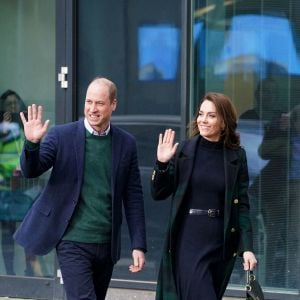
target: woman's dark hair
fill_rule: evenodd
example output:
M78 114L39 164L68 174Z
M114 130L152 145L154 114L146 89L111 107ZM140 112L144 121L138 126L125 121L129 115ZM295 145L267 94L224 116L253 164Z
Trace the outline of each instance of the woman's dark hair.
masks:
M21 98L15 91L9 89L3 93L0 97L1 103L1 107L3 107L4 103L4 102L8 97L13 95L14 96L15 96L19 103L20 107L20 111L26 110L26 107L22 99Z
M221 93L211 92L207 92L204 96L200 101L198 108L193 119L188 126L189 132L188 134L190 138L199 135L199 131L197 123L197 118L199 114L200 107L205 100L210 101L215 105L217 113L221 118L224 122L224 130L222 131L221 138L224 142L224 145L229 148L234 149L238 148L240 145L240 135L236 132L237 124L237 116L236 111L229 97Z
M12 117L12 121L17 123L21 126L23 126L22 122L19 115L19 112L24 111L26 111L26 107L22 99L21 98L15 91L9 89L3 93L0 97L0 106L1 114L5 113L4 112L5 108L5 102L9 96L14 96L16 99L19 105L19 111L13 114ZM2 120L2 115L1 116L1 122Z

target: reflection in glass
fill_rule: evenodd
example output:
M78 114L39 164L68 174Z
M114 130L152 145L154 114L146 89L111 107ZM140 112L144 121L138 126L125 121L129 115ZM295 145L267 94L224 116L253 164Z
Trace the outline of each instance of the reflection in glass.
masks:
M206 89L223 92L231 97L236 105L239 118L238 125L242 144L247 154L250 182L249 196L254 234L254 245L259 263L256 271L260 282L265 287L281 290L283 294L287 291L299 295L300 278L295 270L299 270L299 237L300 187L299 164L300 142L296 130L300 100L298 87L300 82L299 25L293 13L289 13L298 6L295 1L263 1L259 4L235 2L233 6L228 2L223 12L222 5L214 1L208 12L202 1L194 1L199 7L195 9L195 17L193 27L194 89L195 101ZM245 279L239 258L231 278L231 286L244 284ZM212 18L218 12L218 18Z
M20 171L19 160L24 141L23 127L18 113L25 110L27 105L32 103L41 104L45 107L46 113L45 117L51 119L51 124L55 123L54 109L55 80L55 1L47 0L43 1L35 0L26 0L26 5L21 1L1 0L0 16L1 20L0 33L2 38L0 52L1 77L0 122L0 238L1 242L0 253L0 275L6 275L48 277L54 277L54 253L42 257L33 255L24 250L21 246L17 245L13 239L14 232L41 191L47 176L34 179L25 179Z
M8 90L0 96L1 106L0 141L0 205L1 235L1 239L2 253L6 274L11 275L16 275L14 266L15 256L15 247L13 237L14 232L17 227L17 222L22 221L39 192L40 188L22 176L19 164L19 159L24 140L23 127L19 115L20 111L24 111L26 107L18 94L12 90ZM40 263L35 256L25 251L25 275L34 276L41 276L42 274Z
M170 25L155 25L151 26L145 25L139 27L138 32L139 63L139 80L170 80L175 78L178 66L180 41L179 40L179 29L176 28Z
M232 18L230 28L225 43L218 61L215 67L216 74L223 74L245 72L254 72L259 75L262 71L265 75L266 69L266 64L271 64L276 67L278 73L300 74L300 60L297 54L292 32L292 28L289 20L285 18L261 15L239 15Z

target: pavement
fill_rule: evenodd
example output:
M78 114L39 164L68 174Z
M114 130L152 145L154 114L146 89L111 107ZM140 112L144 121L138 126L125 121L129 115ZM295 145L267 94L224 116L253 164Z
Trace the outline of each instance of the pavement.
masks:
M110 288L107 295L106 300L154 300L155 298L155 293L154 291L134 290L111 288ZM234 298L224 297L223 300L244 300L241 298Z
M107 295L106 300L154 300L155 298L155 293L156 292L152 291L139 290L129 289L109 288ZM35 299L26 299L16 298L0 297L0 300L37 300ZM223 300L244 300L241 298L224 297Z

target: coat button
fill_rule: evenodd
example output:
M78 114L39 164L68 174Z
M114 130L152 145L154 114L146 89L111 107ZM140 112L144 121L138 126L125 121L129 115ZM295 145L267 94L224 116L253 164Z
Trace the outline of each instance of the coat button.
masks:
M234 204L238 204L239 202L239 200L238 199L234 199Z
M237 230L235 228L231 228L231 233L233 233Z

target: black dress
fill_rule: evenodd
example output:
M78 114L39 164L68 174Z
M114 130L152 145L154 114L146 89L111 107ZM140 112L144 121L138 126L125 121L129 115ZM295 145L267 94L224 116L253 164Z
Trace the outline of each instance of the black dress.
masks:
M219 209L222 213L224 209L225 189L224 160L223 147L223 143L217 142L210 142L201 137L197 150L192 173L189 184L188 191L184 199L183 207L181 209L182 221L179 227L180 229L176 243L175 258L175 276L177 292L180 300L217 300L215 289L221 284L216 282L214 274L218 273L224 266L223 256L224 224L223 215L214 218L203 215L189 215L189 209Z

